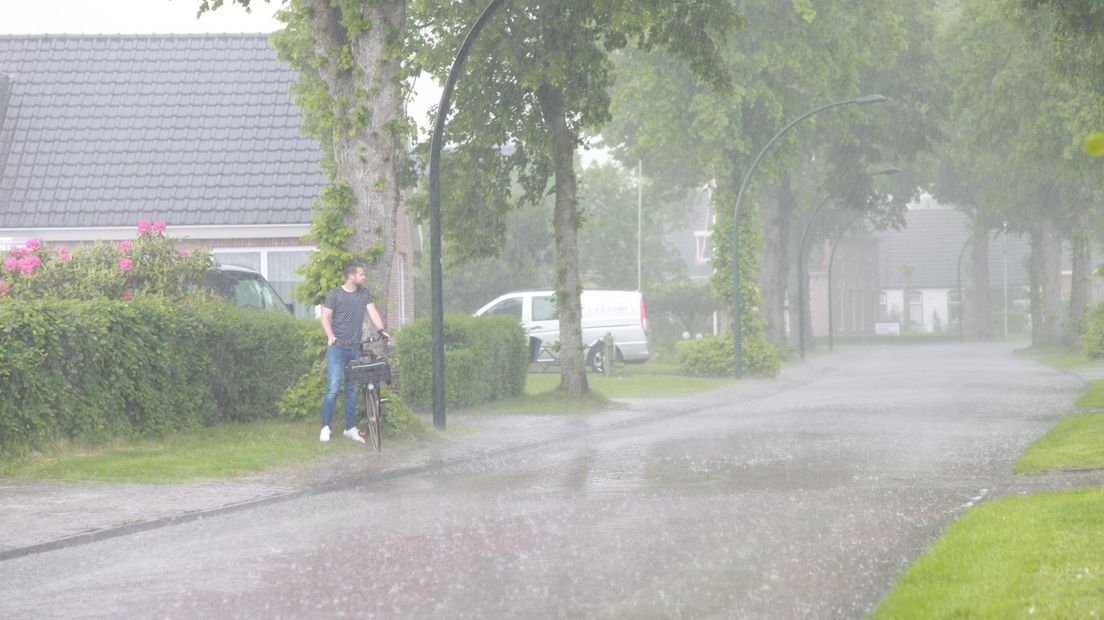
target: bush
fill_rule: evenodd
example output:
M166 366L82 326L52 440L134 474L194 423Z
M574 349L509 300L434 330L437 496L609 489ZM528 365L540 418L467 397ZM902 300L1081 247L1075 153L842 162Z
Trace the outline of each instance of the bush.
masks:
M1081 341L1083 351L1088 358L1095 359L1104 358L1104 304L1100 304L1091 310L1084 319L1084 331Z
M444 328L446 375L445 398L447 404L455 406L468 406L520 394L524 388L528 364L528 340L515 318L502 316L474 317L463 315L445 316ZM398 335L398 358L404 400L412 406L425 407L432 403L432 370L431 327L428 319L423 319L404 327Z
M270 312L244 310L210 301L180 301L149 295L129 301L110 299L79 301L0 299L0 430L0 453L33 449L60 438L98 442L109 438L160 434L226 421L240 421L274 416L276 400L290 383L305 371L300 351L304 348L290 317Z
M317 320L303 319L297 321L298 334L306 344L302 354L302 362L310 368L288 388L277 404L279 415L292 419L321 419L322 400L326 390L326 367L325 354L327 346L324 333ZM389 399L383 410L382 426L385 436L417 436L425 430L423 425L398 395L386 388L381 391L382 396ZM358 403L357 411L358 419L367 415L362 398ZM343 396L339 395L336 411L336 416L341 416L343 409ZM394 356L390 356L389 363L395 364Z
M35 239L28 240L25 245L0 253L0 298L7 296L26 299L65 299L84 300L96 298L130 299L136 296L151 295L180 298L205 294L194 289L214 263L209 253L176 248L173 240L164 235L165 223L160 221L153 223L143 220L139 222L137 239L121 241L115 244L96 243L77 247L71 251L63 245L51 247Z
M676 343L676 356L683 371L689 375L700 376L730 376L734 374L735 364L734 340L730 337L712 337L699 340L686 340ZM780 369L780 362L777 350L761 336L744 340L742 351L744 368L747 373L762 376L773 377L777 375Z

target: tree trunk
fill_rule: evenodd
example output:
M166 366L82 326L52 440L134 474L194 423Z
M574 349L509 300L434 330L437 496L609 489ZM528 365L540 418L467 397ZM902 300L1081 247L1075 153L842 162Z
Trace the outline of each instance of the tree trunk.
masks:
M1060 346L1063 342L1063 318L1061 294L1061 241L1054 221L1046 216L1032 235L1032 336L1033 346Z
M354 228L348 249L357 254L369 254L378 251L378 257L368 266L369 282L379 310L385 315L400 204L399 166L405 156L405 148L395 127L404 117L400 87L400 55L389 49L395 32L403 32L405 27L406 0L380 0L362 4L361 15L369 26L351 40L337 10L329 0L306 0L319 58L338 58L339 50L347 45L353 54L354 65L364 69L352 70L343 68L336 60L322 63L319 70L332 98L334 112L343 122L337 122L333 134L336 179L348 183L354 198L353 211L346 216L346 223Z
M1074 228L1070 238L1072 271L1070 298L1069 319L1065 331L1065 343L1072 348L1079 346L1083 328L1082 321L1090 305L1092 264L1091 250L1089 214L1086 209L1078 209L1074 217Z
M552 133L552 155L554 166L555 206L553 215L557 271L556 297L560 331L561 390L573 395L581 395L589 391L581 329L581 286L578 270L577 240L579 223L576 200L576 178L573 166L576 137L567 123L564 94L561 87L544 84L537 91L544 119Z
M964 314L961 310L959 320L966 320L966 314L970 317L969 324L976 338L981 339L988 339L993 337L991 306L991 286L988 260L989 242L989 231L987 226L976 222L973 239L971 243L971 295L960 297L966 305Z
M766 325L765 333L769 341L779 346L786 346L790 344L786 329L787 295L791 282L796 283L796 275L792 274L791 246L794 199L789 175L786 175L780 185L764 188L759 194L760 215L762 224L763 248L760 257L761 277L760 288ZM796 298L790 303L791 333L796 336L798 323Z

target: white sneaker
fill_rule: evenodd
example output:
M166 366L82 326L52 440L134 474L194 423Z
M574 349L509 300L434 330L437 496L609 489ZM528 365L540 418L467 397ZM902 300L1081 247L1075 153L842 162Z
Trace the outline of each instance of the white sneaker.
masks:
M365 440L360 435L357 427L353 427L343 432L344 436L360 443L365 443Z
M329 426L323 426L321 429L320 436L319 438L320 442L329 442L331 433Z

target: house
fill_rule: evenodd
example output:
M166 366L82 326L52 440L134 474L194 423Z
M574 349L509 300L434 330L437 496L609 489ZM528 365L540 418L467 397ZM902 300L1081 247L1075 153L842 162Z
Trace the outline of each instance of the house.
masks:
M838 243L833 269L833 321L837 335L873 334L875 321L903 323L907 314L910 330L924 332L941 331L958 322L960 312L959 259L962 255L961 287L970 295L970 251L967 246L971 233L969 218L959 211L947 208L913 208L906 213L906 228L844 238ZM1000 233L990 236L988 259L990 283L994 290L1001 290L1007 281L1012 303L1024 299L1030 281L1026 266L1030 251L1029 237L1010 233L1006 240ZM814 336L826 336L828 323L827 294L827 248L810 261L811 313ZM999 312L1000 301L993 299L994 311ZM905 290L910 304L905 308ZM1016 309L1022 310L1022 303L1016 303Z
M171 235L182 238L187 245L210 247L218 261L252 267L266 276L287 300L301 277L296 274L314 248L302 239L309 229L312 203L328 181L318 167L322 154L315 140L301 136L302 116L288 92L298 76L277 59L264 34L209 35L93 35L0 36L0 243L19 243L29 238L68 243L133 238L139 219L166 221ZM392 328L413 319L413 245L409 217L400 213L391 280L387 287L387 322ZM313 316L312 309L297 303L297 316Z

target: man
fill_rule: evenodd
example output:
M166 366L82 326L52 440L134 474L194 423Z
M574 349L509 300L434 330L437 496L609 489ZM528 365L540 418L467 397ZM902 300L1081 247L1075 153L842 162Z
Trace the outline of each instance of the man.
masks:
M345 437L364 443L356 426L356 386L343 381L346 363L358 357L363 336L363 325L366 312L374 325L386 339L389 335L385 332L381 318L368 292L360 288L366 280L364 263L350 262L344 266L345 281L326 295L321 314L321 322L327 338L327 389L323 402L323 414L320 442L328 442L331 434L330 426L335 413L337 396L344 382L344 397Z

